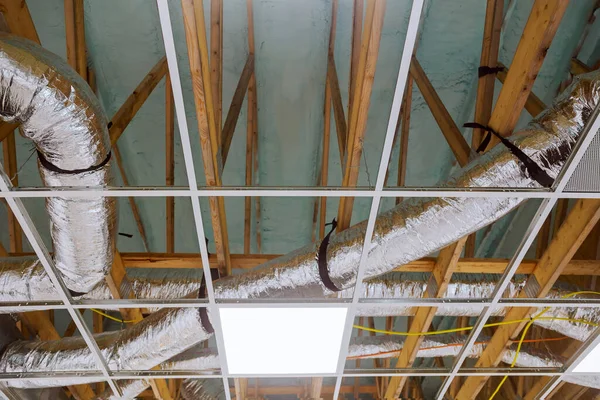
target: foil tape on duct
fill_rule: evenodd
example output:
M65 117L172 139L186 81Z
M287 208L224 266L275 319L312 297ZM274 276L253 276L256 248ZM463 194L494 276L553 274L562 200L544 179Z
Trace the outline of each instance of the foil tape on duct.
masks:
M95 169L109 158L111 144L107 128L107 119L98 101L85 81L61 59L38 45L25 39L0 33L0 120L21 123L21 134L34 142L40 158L46 160L47 164L37 163L45 186L107 187L113 184L110 163ZM75 292L86 293L102 280L111 267L114 249L113 239L116 226L116 198L97 197L75 198L50 197L46 199L46 208L50 218L52 239L55 251L54 261L68 288Z
M153 314L137 324L122 331L93 335L111 370L143 370L150 369L209 338L212 335L205 331L200 320L198 309L193 308L165 309ZM7 346L0 359L0 372L10 373L21 372L39 372L48 373L64 371L94 371L98 368L95 359L82 338L66 338L55 341L17 341ZM50 386L47 380L37 381L33 378L27 380L10 382L9 386L29 388ZM52 383L56 386L93 382L89 378L78 377L76 378L60 378ZM201 363L202 368L207 363Z
M390 271L394 268L432 253L496 221L524 201L518 198L466 198L407 199L393 209L378 215L365 269L365 278L371 278ZM557 99L552 107L544 112L524 129L511 137L510 141L524 152L554 179L562 169L600 97L600 72L579 76L569 88ZM310 245L271 261L252 271L222 279L215 283L215 296L220 299L271 298L283 297L290 298L319 297L333 293L322 284L315 259L316 245ZM442 187L475 188L499 187L536 189L540 187L528 174L524 167L506 147L499 145L472 161L449 179ZM367 222L364 221L332 237L327 252L329 275L338 288L346 289L354 286Z
M398 356L403 347L404 338L396 338L388 336L363 336L361 337L353 337L349 346L348 359L367 358L393 358ZM421 358L446 357L454 357L458 355L467 337L463 335L437 335L424 338L416 357ZM517 357L516 367L529 368L561 368L566 360L551 353L523 345ZM571 383L594 388L600 388L600 376L565 375L564 380ZM489 338L480 336L478 341L469 349L468 357L477 359L481 355ZM501 361L510 365L514 359L517 345L513 344L503 354Z

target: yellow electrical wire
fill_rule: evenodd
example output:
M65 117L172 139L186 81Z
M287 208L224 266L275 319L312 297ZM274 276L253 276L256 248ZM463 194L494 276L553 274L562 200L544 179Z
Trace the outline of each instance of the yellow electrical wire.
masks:
M515 366L524 340L527 332L533 323L537 320L545 319L542 315L549 311L551 307L546 307L538 314L529 321L523 330L513 359L510 366L511 370ZM600 295L600 292L590 291L580 291L576 292L573 292L561 297L563 299L570 298L577 295L586 294ZM509 378L506 374L500 382L495 390L490 397L489 400L492 400L499 391L505 382ZM566 318L548 318L546 319L562 320L571 320ZM600 325L585 321L590 325L598 327Z
M99 310L94 308L90 308L90 310L100 315L111 320L121 323L133 323L137 321L135 320L123 320L110 315Z
M594 323L590 321L579 319L560 317L541 317L552 307L546 307L538 314L532 318L507 321L485 324L484 327L494 327L524 322L527 322L519 341L513 360L509 368L515 367L526 334L532 324L538 320L558 320L585 324L596 327L600 327L600 324ZM353 325L354 328L366 331L391 335L408 336L426 336L446 334L472 330L474 327L467 327L433 331L423 332L402 332L383 330L371 328L359 325ZM561 299L564 299L583 294L591 294L600 296L600 292L590 291L576 291L561 297ZM501 381L489 400L493 400L494 396L498 393L500 389L508 377L508 374Z

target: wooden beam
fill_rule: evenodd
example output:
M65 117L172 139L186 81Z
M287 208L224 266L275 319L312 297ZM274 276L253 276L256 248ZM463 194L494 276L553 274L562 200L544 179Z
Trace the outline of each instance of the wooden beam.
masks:
M202 1L188 0L182 0L182 6L189 62L193 85L194 98L196 109L206 184L213 187L221 185L219 157L218 134L216 130L215 114L211 92L209 63L204 16ZM231 275L231 269L224 198L220 197L216 198L210 196L209 200L215 245L220 268L224 274Z
M234 380L235 394L235 399L238 400L246 400L247 396L248 388L248 379L246 378L235 378Z
M250 54L248 57L242 72L232 99L222 132L221 139L221 150L223 162L223 166L225 165L235 130L244 100L251 78L254 73L254 55Z
M495 67L498 62L498 57L503 17L503 12L504 0L487 0L486 12L484 26L484 32L480 62L480 67ZM491 117L494 97L494 87L495 79L493 73L488 75L480 76L478 80L477 95L475 105L475 112L474 121L486 125ZM476 127L473 132L471 145L473 149L477 149L486 133Z
M587 73L592 71L592 68L587 65L579 60L575 58L572 58L570 62L570 70L573 75L578 75Z
M147 252L151 251L150 250L146 235L145 230L136 201L134 197L128 197L133 216L144 247ZM117 143L115 143L112 148L112 152L116 161L117 167L118 167L123 184L126 188L130 186L124 166L120 151Z
M21 320L25 323L28 328L38 336L41 341L52 341L61 339L61 337L58 333L48 317L47 313L43 311L36 311L32 312L22 313L20 315ZM96 397L94 392L90 386L86 384L87 385L75 385L67 386L73 395L78 399L92 399Z
M542 101L539 97L532 92L530 92L527 98L524 106L526 110L531 116L535 117L548 108ZM508 72L508 70L502 63L498 63L498 66L504 67L504 70L497 73L497 77L499 81L503 84L505 83Z
M0 13L4 14L6 23L11 32L16 35L21 36L40 44L40 40L25 0L0 0Z
M342 169L345 154L347 134L347 127L341 95L338 77L333 54L333 48L331 48L328 56L327 79L327 84L330 94L331 105L327 103L329 107L333 106L334 116L336 127L336 131L338 142L338 147L340 154ZM330 41L332 47L335 41Z
M386 0L368 0L364 27L361 44L361 49L354 90L354 98L349 116L345 169L342 187L355 187L357 183L365 133L372 89L375 73L385 10ZM338 230L342 231L350 226L354 197L341 197L338 212Z
M351 45L350 68L349 90L348 113L348 117L350 117L355 90L357 77L357 72L360 61L361 47L361 41L363 24L364 10L364 0L354 0L353 5L353 19L352 24Z
M77 70L77 48L76 39L75 16L75 0L64 0L64 14L65 20L66 42L66 50L67 60L70 66L75 70Z
M397 185L399 187L404 187L406 183L406 174L410 126L410 119L412 107L413 79L410 73L407 79L406 87L402 104L400 119L400 142L398 166ZM399 204L402 200L402 198L396 198L396 204Z
M211 91L213 96L215 117L216 132L220 132L222 128L222 86L223 64L223 0L211 0L210 9L210 63ZM221 137L217 136L218 144L221 145ZM226 163L223 159L223 165Z
M424 298L436 297L435 298L443 297L445 294L452 275L455 270L460 256L463 250L467 238L465 237L441 250L431 275L428 288L437 288L434 292L426 291L423 295ZM395 368L406 368L412 365L416 357L424 336L407 336L399 356ZM416 333L428 331L438 307L418 307L410 325L409 332ZM386 398L397 398L408 379L406 376L394 376L391 379L385 395Z
M144 78L115 114L109 123L109 130L112 147L116 143L121 135L132 120L159 82L166 74L168 70L166 57L162 57L159 61Z
M600 218L600 200L596 199L590 200L584 199L577 202L554 238L518 296L519 298L538 297L545 297L572 258L576 251ZM496 331L477 362L476 367L488 367L498 365L505 349L524 327L528 322L523 323L501 326ZM472 399L476 397L488 378L484 376L472 376L467 378L457 395L457 400ZM536 308L516 307L507 309L504 321L527 318L535 312Z
M165 88L165 100L166 106L165 110L166 138L165 148L166 152L166 186L174 186L175 165L174 140L174 127L175 115L173 94L170 77L167 73ZM175 197L166 197L166 252L175 252Z
M86 43L85 39L84 16L84 0L74 0L74 11L75 33L75 42L77 51L76 54L76 71L84 80L88 81L87 72L87 66Z
M322 391L323 385L323 378L311 378L309 393L309 399L312 400L321 400Z
M469 145L440 99L420 64L415 56L413 56L410 68L410 73L418 87L423 97L427 103L435 119L458 162L461 167L468 163L471 150Z
M255 73L251 75L248 87L247 113L246 136L245 185L249 188L253 183L253 162L255 150L253 146L254 140L257 135L257 111L256 102L257 102ZM252 197L244 197L244 253L249 254L251 242L252 202ZM248 43L249 55L254 56L254 34L253 11L253 4L252 0L246 0L248 27Z
M0 142L5 140L8 136L13 134L15 130L20 126L16 123L0 122Z
M511 135L533 86L535 80L551 42L557 30L563 15L569 3L567 0L535 0L532 9L516 51L510 68L501 90L488 125L497 132L505 137ZM500 142L496 138L492 137L490 146Z

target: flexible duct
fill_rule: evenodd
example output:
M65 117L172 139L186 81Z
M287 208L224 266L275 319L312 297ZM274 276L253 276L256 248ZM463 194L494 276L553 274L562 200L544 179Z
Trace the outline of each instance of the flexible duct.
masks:
M404 344L404 338L385 336L364 336L352 338L349 348L348 359L381 358L397 358ZM467 335L437 335L424 338L417 353L417 358L448 357L454 357L459 354L466 339ZM523 345L517 357L515 366L523 368L561 368L565 360L551 353ZM589 387L600 389L600 376L570 375L563 375L563 381ZM468 357L473 358L480 357L489 338L480 336L479 341L469 348ZM513 344L503 353L501 361L510 365L514 359L517 345Z
M194 308L184 308L182 309L165 309L151 315L132 327L119 331L94 335L95 340L111 370L142 370L151 369L162 362L170 359L197 344L209 338L210 334L203 328L199 315L199 310ZM21 372L39 372L44 374L63 371L94 371L98 368L95 358L81 337L74 337L51 341L17 341L7 346L0 358L0 372L8 373ZM90 378L82 377L61 378L51 383L46 380L31 379L11 382L8 384L14 387L29 388L86 383L90 383ZM214 366L215 357L213 355L209 360L197 361L199 367Z
M378 215L365 267L365 279L371 278L390 271L394 268L432 253L499 219L521 203L522 198L471 197L461 198L407 199L393 209ZM508 139L533 160L551 177L555 178L565 163L600 97L599 72L580 76L557 100L552 107L544 112L525 129ZM224 299L271 298L283 297L294 298L320 297L332 293L321 282L315 257L316 245L310 245L273 260L253 271L223 279L215 283L215 297ZM451 177L442 187L475 188L503 187L508 188L540 188L539 184L531 178L520 161L503 145L497 145L490 151L474 160ZM354 286L367 222L364 221L332 237L327 252L327 263L330 277L338 288L345 289Z
M497 220L523 202L520 198L456 198L410 199L378 217L366 265L365 278L372 278L387 272L398 266L431 253ZM531 123L527 129L509 139L553 178L557 176L589 118L591 111L597 104L599 95L598 72L579 77L552 107ZM215 285L216 298L233 298L237 299L267 297L308 298L332 294L322 283L314 256L316 247L308 246L276 259L250 272L220 280ZM489 152L473 161L451 178L444 186L477 188L494 187L523 188L538 188L520 162L504 147L498 145ZM361 252L366 222L362 222L333 237L327 251L329 275L338 288L348 289L354 285ZM9 346L16 358L7 351L0 360L12 360L4 367L28 368L29 360L19 359L18 355L32 351L42 358L52 355L55 348L49 341L33 348ZM87 351L71 352L63 347L56 354L65 355L65 361L59 360L60 370L95 367ZM144 369L156 365L183 349L177 348L178 344L167 341L174 347L167 358L153 353L153 345L146 343L136 350L145 361L134 367ZM131 351L129 343L112 341L109 347L117 353ZM196 318L189 330L197 330L197 336L207 336ZM169 313L156 313L163 326L170 326ZM4 39L3 46L11 50L10 39ZM136 326L126 330L126 336L136 332ZM78 361L79 353L87 355L82 362ZM111 225L103 219L105 226ZM190 346L197 342L190 340ZM135 368L129 363L127 368ZM117 360L108 358L113 363ZM86 290L92 287L85 285Z
M0 120L21 123L21 135L32 140L37 148L39 159L38 165L44 185L50 187L105 187L113 183L109 159L111 145L107 128L107 119L97 99L83 79L61 59L38 45L25 39L0 33ZM97 197L73 198L50 197L46 199L46 207L50 220L52 238L55 250L54 261L67 287L74 292L85 293L102 280L111 267L114 249L113 241L116 222L116 198Z
M11 302L38 301L56 301L60 300L38 259L32 257L0 259L0 301ZM361 297L369 299L409 299L422 298L427 289L428 274L392 272L365 282L362 288L363 292ZM196 297L201 283L200 279L177 277L168 274L160 278L153 275L150 279L140 276L128 278L129 285L137 299L160 300ZM454 274L444 297L450 299L482 299L491 297L499 276L487 274ZM595 327L583 323L560 320L536 320L535 325L559 332L564 335L585 342ZM545 317L567 318L600 323L600 308L555 307L544 313ZM370 307L361 306L357 311L358 316L413 316L416 308L399 303L391 306L374 304ZM475 303L471 305L440 305L436 312L436 316L480 316L482 307ZM88 300L105 300L113 298L107 284L102 282L81 298ZM504 297L512 298L521 290L525 282L524 277L516 277L507 287ZM577 289L561 288L558 283L547 295L546 299L557 299ZM344 290L337 295L342 298L353 295L351 290ZM499 316L504 315L504 308L497 308L492 315ZM19 307L5 309L5 312L19 312ZM586 298L586 296L578 296L575 298ZM541 311L539 308L533 315Z

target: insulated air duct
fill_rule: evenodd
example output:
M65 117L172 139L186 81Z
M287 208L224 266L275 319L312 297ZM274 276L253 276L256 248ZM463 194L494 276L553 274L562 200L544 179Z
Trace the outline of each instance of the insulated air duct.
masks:
M519 198L471 198L410 199L378 217L366 265L365 278L372 278L388 272L398 266L429 254L493 222L519 205L524 200ZM579 77L552 107L531 123L527 129L509 139L543 169L550 177L555 178L565 163L600 97L599 74L593 73ZM123 369L148 369L209 337L199 321L197 310L160 311L144 321L114 336L109 335L106 344L99 338L101 348L111 366ZM215 294L218 299L241 299L267 297L306 298L333 295L322 283L315 258L315 246L307 246L242 275L232 276L215 282ZM95 369L95 363L81 341L72 347L66 346L68 338L53 342L43 342L35 345L30 342L11 344L0 359L3 370L8 372L28 370L47 371L57 370L66 371ZM520 161L505 147L497 146L489 152L474 160L452 177L444 186L474 188L497 187L520 188L539 188ZM337 288L346 289L354 286L366 225L365 221L333 237L327 251L328 274ZM39 65L38 59L55 58L36 47L15 39L4 38L2 44L4 64L14 70L12 64ZM111 255L105 251L109 246L113 214L105 213L108 202L97 199L102 208L103 238L95 251L101 253L103 262ZM48 150L49 161L66 170L98 165L107 151L96 157L91 157L85 165L72 165ZM67 237L75 240L76 232L90 245L100 236L97 231L83 232L75 230ZM11 113L8 119L26 122L25 114ZM63 200L66 211L73 211L67 205L77 204L78 200ZM90 290L92 281L82 278L81 287ZM19 384L35 388L41 382L32 381ZM62 226L65 231L78 221L69 220ZM29 83L43 91L52 86ZM29 127L34 141L40 131ZM52 218L59 219L53 211L55 207L49 207ZM157 332L152 333L151 324L158 324ZM12 83L6 84L4 77L1 86L14 87ZM16 56L30 61L13 61ZM31 370L29 364L33 359L36 367ZM23 104L15 100L4 104ZM177 328L181 320L186 329ZM36 357L21 357L32 352ZM38 98L29 94L29 101ZM76 215L80 208L73 206ZM159 336L164 342L154 341ZM105 184L96 180L97 185Z
M0 34L0 120L21 123L21 132L23 136L32 140L37 148L39 170L45 187L104 187L111 185L112 179L109 159L111 146L107 126L107 119L96 97L82 78L60 58L32 42L15 36ZM114 198L97 197L75 198L50 197L46 199L46 208L50 218L52 238L55 250L54 261L67 287L73 292L86 293L102 280L111 267L114 249L113 240L116 221L116 202Z

